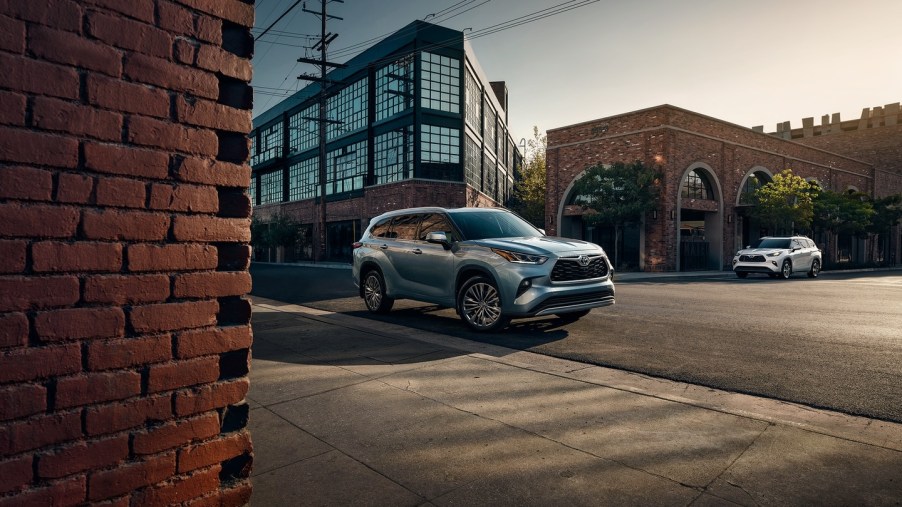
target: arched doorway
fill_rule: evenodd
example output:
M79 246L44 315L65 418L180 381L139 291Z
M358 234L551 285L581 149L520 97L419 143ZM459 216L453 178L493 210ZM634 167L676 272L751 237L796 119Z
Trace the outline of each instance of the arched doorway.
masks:
M773 233L768 228L752 215L751 211L755 205L755 191L762 186L772 181L773 177L770 171L760 166L751 169L744 178L739 188L736 205L736 213L735 248L740 249L752 244L759 238Z
M678 193L679 211L679 218L677 226L678 265L679 271L719 270L723 269L723 225L722 194L719 183L713 170L705 164L697 163L690 166L683 175Z

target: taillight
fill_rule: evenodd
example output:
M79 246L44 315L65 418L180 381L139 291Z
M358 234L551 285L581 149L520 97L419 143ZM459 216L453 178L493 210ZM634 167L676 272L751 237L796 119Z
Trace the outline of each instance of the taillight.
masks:
M360 242L355 242L353 243L352 244L352 248L355 249L362 247L364 245Z

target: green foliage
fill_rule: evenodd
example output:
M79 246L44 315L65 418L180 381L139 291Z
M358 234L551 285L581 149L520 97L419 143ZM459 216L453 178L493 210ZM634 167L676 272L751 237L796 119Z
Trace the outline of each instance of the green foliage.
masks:
M256 217L253 218L251 224L251 244L256 248L272 248L282 246L282 247L291 248L295 247L300 241L300 223L285 215L279 214L274 214L269 222L262 222Z
M630 164L618 162L609 167L599 166L590 167L574 186L575 202L591 212L583 216L584 221L593 224L621 226L639 221L643 214L651 210L656 206L660 192L659 186L661 175L655 169L646 166L638 160Z
M261 221L258 217L254 216L251 222L251 236L250 243L255 248L268 248L271 246L268 232L269 224Z
M881 198L875 199L872 202L874 213L867 231L876 234L880 234L888 232L891 228L899 224L902 219L902 193Z
M522 167L513 188L513 196L507 204L508 208L517 213L537 227L544 228L546 184L546 157L547 139L545 135L540 134L538 127L534 125L533 132L533 139L528 140Z
M772 181L758 188L755 192L756 205L752 211L753 215L774 230L799 231L808 230L811 226L814 213L814 201L818 193L817 188L802 178L793 174L790 168L774 176Z
M838 193L828 190L820 190L814 201L814 216L813 225L817 228L823 229L838 234L849 234L861 236L872 226L871 219L874 215L874 208L867 195L859 192Z

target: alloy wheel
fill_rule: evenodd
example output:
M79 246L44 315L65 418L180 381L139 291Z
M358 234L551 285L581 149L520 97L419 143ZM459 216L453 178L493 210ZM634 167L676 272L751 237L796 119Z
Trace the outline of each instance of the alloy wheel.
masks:
M493 327L501 317L501 304L499 295L495 287L488 283L484 282L478 282L469 286L463 296L463 300L461 306L461 311L468 322L472 323L474 327L481 329L488 329Z

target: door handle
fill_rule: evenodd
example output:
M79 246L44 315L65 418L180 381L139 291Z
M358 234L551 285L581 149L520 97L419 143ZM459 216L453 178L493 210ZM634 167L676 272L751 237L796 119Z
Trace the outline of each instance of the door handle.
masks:
M385 250L389 249L387 244L384 244L380 246L380 249Z
M413 253L418 255L422 254L422 250L418 248L411 251L413 252Z

